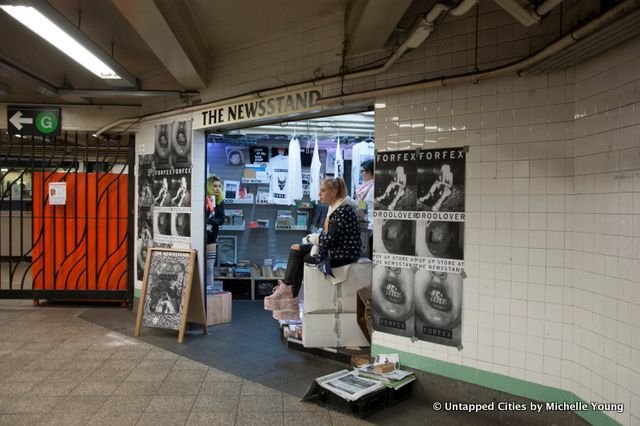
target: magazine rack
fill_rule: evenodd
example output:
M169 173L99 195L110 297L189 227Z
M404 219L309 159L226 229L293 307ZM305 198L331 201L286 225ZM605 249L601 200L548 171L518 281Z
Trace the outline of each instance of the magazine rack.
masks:
M363 419L375 413L404 401L411 397L412 387L415 382L411 382L399 389L384 388L366 395L355 401L348 401L328 390L323 388L314 381L310 387L302 398L303 401L314 402L321 406L355 416Z

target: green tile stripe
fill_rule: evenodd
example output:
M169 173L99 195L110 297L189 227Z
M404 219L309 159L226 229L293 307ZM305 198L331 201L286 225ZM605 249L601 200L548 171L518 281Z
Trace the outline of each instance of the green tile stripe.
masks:
M391 353L398 353L402 364L408 367L489 388L542 402L564 402L571 403L586 402L571 392L499 374L478 369L463 365L455 364L378 345L372 345L372 354ZM593 425L621 425L619 423L604 413L599 411L588 410L575 412L580 416Z

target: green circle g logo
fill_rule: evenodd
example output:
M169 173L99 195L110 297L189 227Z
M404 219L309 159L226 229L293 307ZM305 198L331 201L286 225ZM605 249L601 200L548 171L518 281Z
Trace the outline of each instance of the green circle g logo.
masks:
M35 120L35 124L37 128L41 133L46 134L53 133L57 129L58 125L58 120L57 116L53 113L49 112L41 112L36 116Z

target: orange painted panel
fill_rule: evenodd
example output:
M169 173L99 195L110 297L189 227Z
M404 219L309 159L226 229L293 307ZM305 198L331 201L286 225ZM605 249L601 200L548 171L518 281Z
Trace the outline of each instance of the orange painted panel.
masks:
M33 178L33 231L32 276L34 289L55 290L126 290L127 278L128 175L85 173L59 173L35 172ZM67 181L67 195L66 206L53 206L48 203L48 183Z

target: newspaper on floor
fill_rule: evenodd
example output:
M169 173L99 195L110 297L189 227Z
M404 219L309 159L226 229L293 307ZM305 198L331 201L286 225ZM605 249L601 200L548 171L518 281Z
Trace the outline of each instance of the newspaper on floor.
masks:
M380 381L373 380L358 376L354 371L341 370L341 371L317 378L316 382L322 387L349 401L353 401L357 400L363 396L385 387Z

